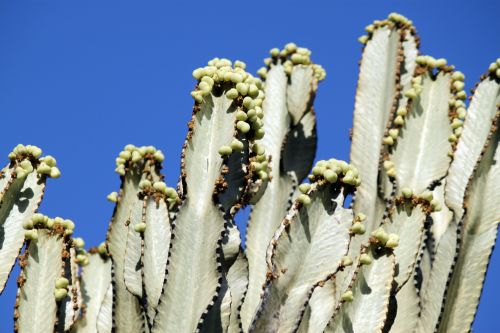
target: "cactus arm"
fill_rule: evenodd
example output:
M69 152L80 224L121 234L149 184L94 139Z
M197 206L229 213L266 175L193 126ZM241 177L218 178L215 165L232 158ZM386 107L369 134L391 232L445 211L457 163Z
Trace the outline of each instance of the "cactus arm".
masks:
M97 330L97 324L99 312L106 296L107 291L111 286L111 261L108 257L103 257L98 253L94 253L89 256L89 264L84 267L80 279L81 279L82 291L84 302L86 304L85 315L77 321L72 331L72 332L85 333L95 333ZM111 314L108 318L111 319Z
M28 242L26 251L21 260L21 265L22 269L16 303L16 312L18 313L15 323L15 331L21 333L26 332L35 333L52 332L56 323L57 305L54 293L56 281L63 273L63 252L65 249L65 238L59 233L53 233L44 229L38 229L38 240L33 240Z
M390 326L389 332L395 333L402 332L413 332L417 324L418 317L420 312L420 305L416 287L412 280L407 282L397 293L395 296L396 302L396 316ZM389 320L387 320L385 330L389 325ZM393 310L390 303L389 307L390 311Z
M308 173L313 163L316 145L316 137L315 118L312 108L314 98L318 83L325 77L324 71L321 67L310 62L310 50L298 48L291 42L281 52L277 49L272 49L272 58L268 58L268 67L265 73L261 73L265 78L265 86L266 98L263 105L265 116L264 126L265 134L262 144L270 158L270 180L262 197L253 208L247 228L246 251L249 264L249 286L242 308L242 319L244 332L248 329L260 301L262 285L265 281L266 268L265 253L273 234L285 216L291 204L292 195L294 188ZM298 159L298 151L305 152ZM301 63L292 62L293 57Z
M335 308L335 279L328 279L327 281L315 288L310 298L297 332L300 333L306 333L323 332L332 316Z
M453 132L449 115L449 102L454 96L451 90L451 74L440 69L436 77L428 72L415 77L422 83L406 91L417 91L421 88L421 94L409 102L408 113L404 118L405 124L402 128L396 125L391 129L400 132L395 138L386 136L396 142L390 158L394 165L399 195L403 189L408 188L416 194L422 193L434 182L439 180L445 176L451 160L447 154L453 150L449 139Z
M401 289L411 276L414 269L424 236L424 225L426 218L426 213L422 210L425 208L418 206L412 207L411 204L396 205L394 212L391 217L382 224L385 231L399 235L400 239L399 245L394 250L398 269L395 275L394 279L398 285L398 289Z
M35 170L24 179L11 178L11 183L5 191L1 200L0 213L0 295L3 290L18 255L24 243L23 228L23 223L29 220L38 208L43 196L45 188L45 176L40 177Z
M264 153L254 140L259 138L262 123L261 116L247 114L262 102L263 92L257 88L261 81L254 78L235 63L235 68L227 59L215 59L209 62L209 66L194 71L193 75L200 81L192 94L196 101L187 139L184 146L182 158L182 204L177 215L167 269L166 281L152 332L174 331L179 332L192 332L201 328L208 313L215 303L222 280L220 250L225 230L226 219L236 212L241 204L239 196L244 197L245 186L234 192L235 180L230 174L235 172L241 174L242 178L259 178L249 166L249 159L255 159ZM235 81L243 80L250 86L257 87L255 91L244 97L241 86L237 90ZM238 169L232 171L229 159L243 159L245 167L243 173ZM204 79L214 83L208 91ZM235 138L240 138L240 148L233 144ZM226 190L234 194L233 198L225 196ZM200 71L206 74L198 76ZM243 120L246 116L248 121Z
M141 154L140 149L132 146L127 146L121 155L129 158L124 161L119 161L116 172L121 173L121 178L122 182L119 196L108 232L107 240L107 244L113 265L113 293L115 300L113 304L114 324L117 332L128 331L135 331L139 332L143 330L145 326L141 304L139 299L127 289L125 282L125 268L128 236L129 232L129 226L127 222L130 218L133 211L141 202L137 195L142 191L139 187L140 182L147 176L143 173L144 163L149 159L144 159L145 154ZM132 161L132 155L136 156Z
M431 265L431 271L423 277L422 285L420 289L420 295L421 311L415 332L419 333L434 332L436 326L439 320L446 289L448 285L448 281L454 262L457 244L457 225L452 221L448 226L445 232L440 239L435 251Z
M150 319L154 318L154 313L158 305L163 287L165 276L165 270L167 263L171 237L171 226L168 214L169 214L167 203L163 200L156 200L150 196L147 201L146 212L145 210L147 227L144 233L144 286L147 297L149 317Z
M389 252L375 253L368 251L373 253L374 257L373 262L369 265L363 265L361 270L352 288L352 302L344 301L339 311L332 319L324 332L382 332L385 322L388 310L389 300L393 278L395 271L395 259L393 254Z
M467 188L464 200L466 211L461 232L461 243L456 262L448 289L441 323L439 327L439 332L469 332L477 309L489 260L497 235L498 227L500 220L500 193L497 188L500 183L500 166L498 162L500 158L499 142L500 138L500 130L497 125L500 118L498 114L493 123L480 159L474 169L474 173Z
M498 79L493 74L488 76L483 76L481 81L476 87L468 110L466 119L464 123L463 132L456 149L453 162L450 167L446 188L446 203L454 212L456 217L456 221L460 221L463 211L463 200L467 185L482 151L490 131L491 123L498 111L498 106L500 102L500 84Z
M380 154L382 150L382 139L387 125L400 97L398 86L402 83L401 79L406 77L404 73L400 73L400 68L404 68L405 72L413 73L414 57L417 47L414 38L405 40L404 36L408 34L415 34L413 27L406 19L396 21L388 19L371 26L372 31L365 45L361 62L355 104L351 150L351 163L358 168L363 182L357 192L353 207L355 213L363 213L368 216L367 231L371 232L381 221L385 205L383 201L378 195L378 169ZM402 41L406 41L403 48Z
M97 317L97 333L111 333L113 325L112 315L113 309L113 289L111 284L107 289L102 303L99 310Z
M268 272L265 292L265 298L260 306L254 325L257 331L261 331L268 327L272 330L278 327L280 331L292 331L297 329L305 307L313 289L317 286L318 282L326 279L338 270L342 258L347 252L351 235L350 230L353 220L352 211L343 208L344 194L340 185L342 181L340 174L337 182L330 183L325 180L318 180L321 184L315 183L307 196L311 201L310 206L306 206L298 201L277 230L267 252Z

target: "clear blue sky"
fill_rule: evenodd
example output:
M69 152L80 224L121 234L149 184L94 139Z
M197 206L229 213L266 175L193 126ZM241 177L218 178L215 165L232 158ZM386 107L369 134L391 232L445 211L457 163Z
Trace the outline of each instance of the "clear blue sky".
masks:
M76 233L92 245L103 242L113 207L105 198L108 193L119 188L119 177L114 172L114 158L125 144L154 145L165 152L166 158L164 171L169 185L175 185L179 172L179 157L193 103L189 93L195 84L190 71L216 56L244 60L251 71L257 71L270 48L292 41L312 49L314 61L324 66L328 77L321 85L316 102L319 137L318 159L333 157L347 159L349 147L348 132L352 124L352 113L361 47L357 40L366 25L377 19L383 19L392 11L400 12L413 20L422 39L421 49L423 53L445 58L466 74L467 87L471 89L492 60L500 56L500 1L430 1L426 0L342 1L188 1L25 1L1 0L0 5L0 95L1 135L0 156L7 164L7 153L18 143L35 144L56 157L62 172L61 179L50 180L41 212L73 219L77 225ZM493 256L475 327L475 333L497 332L500 325L500 286L500 249ZM0 301L0 332L12 332L12 313L16 282L12 279Z

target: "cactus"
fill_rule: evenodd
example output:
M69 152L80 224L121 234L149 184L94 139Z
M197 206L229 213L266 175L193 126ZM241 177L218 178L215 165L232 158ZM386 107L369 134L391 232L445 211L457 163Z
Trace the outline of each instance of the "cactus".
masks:
M17 259L21 268L14 314L15 332L303 332L469 332L475 316L490 255L495 242L500 216L499 122L500 112L500 59L491 64L475 88L467 109L463 74L443 60L419 54L419 39L411 21L395 13L366 27L367 35L360 37L363 48L355 105L350 163L332 158L313 164L317 141L314 98L326 72L311 60L311 51L289 42L283 49L273 48L256 78L246 71L244 62L216 58L192 72L197 84L191 93L194 105L181 158L181 175L176 188L166 186L161 170L165 155L152 146L126 146L116 159L116 170L121 180L121 189L106 196L115 206L105 242L86 251L83 239L73 237L75 224L70 220L38 214L47 179L61 176L55 160L34 146L17 145L9 156L10 162L0 173L0 293ZM239 209L251 204L245 249L235 219Z

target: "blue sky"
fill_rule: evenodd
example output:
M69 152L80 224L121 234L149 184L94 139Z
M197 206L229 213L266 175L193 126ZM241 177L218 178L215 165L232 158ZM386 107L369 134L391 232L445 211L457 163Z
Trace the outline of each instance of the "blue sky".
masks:
M467 88L472 88L491 61L500 56L499 1L430 1L426 0L346 1L206 1L202 2L158 1L25 1L3 0L0 4L0 94L1 136L0 155L7 164L7 153L18 143L35 144L43 148L45 153L56 157L62 172L62 179L50 180L41 209L44 214L74 219L77 225L76 233L92 245L103 242L113 207L105 198L108 193L119 188L119 177L114 172L114 158L125 144L154 145L166 153L164 174L170 186L175 185L179 172L179 157L193 103L189 93L194 86L191 71L217 56L243 60L254 73L260 66L269 49L293 41L312 50L314 62L324 65L328 78L321 84L316 102L319 137L318 159L333 157L348 159L349 144L348 133L352 123L352 113L361 47L357 40L366 25L377 19L382 19L394 10L413 19L421 38L421 52L437 57L444 57L467 75ZM500 279L500 249L493 256L474 332L495 332L500 325L500 286L494 283ZM12 313L16 282L12 278L7 290L0 299L0 332L12 331Z

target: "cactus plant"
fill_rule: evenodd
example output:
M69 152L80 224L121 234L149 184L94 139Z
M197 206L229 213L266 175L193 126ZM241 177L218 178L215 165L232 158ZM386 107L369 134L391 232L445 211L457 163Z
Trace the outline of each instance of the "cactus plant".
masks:
M355 104L350 163L332 158L313 164L317 142L314 97L326 73L322 67L312 62L310 51L292 43L273 49L256 77L246 71L244 62L216 58L192 72L197 84L191 94L195 101L181 158L181 175L176 188L166 186L161 170L165 154L153 147L127 145L116 159L116 172L120 175L121 188L107 197L115 206L105 242L86 251L83 239L73 237L74 222L58 217L50 218L38 212L47 179L61 176L55 160L34 146L18 145L9 155L10 163L0 172L0 293L4 288L17 257L21 270L14 313L15 332L301 332L469 332L474 319L490 255L495 242L500 216L500 158L498 121L500 116L500 59L493 62L476 87L467 109L463 74L443 60L419 54L419 39L411 21L395 12L386 19L370 24L360 39L363 49ZM239 209L251 204L245 249L235 219Z

